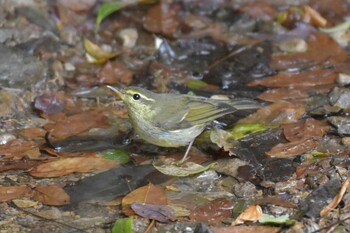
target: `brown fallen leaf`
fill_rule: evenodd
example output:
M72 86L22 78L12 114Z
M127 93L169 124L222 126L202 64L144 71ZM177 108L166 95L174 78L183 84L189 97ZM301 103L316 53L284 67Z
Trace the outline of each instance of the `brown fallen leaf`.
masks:
M311 7L307 5L305 5L303 6L304 14L304 22L310 23L311 24L317 27L324 27L327 25L327 21L323 16L322 18L321 14Z
M37 127L29 127L31 128L26 128L22 129L18 132L20 136L27 138L27 139L38 140L43 140L47 131L41 128Z
M0 201L3 202L9 201L15 199L21 198L22 197L29 197L32 195L32 191L29 187L25 186L0 186Z
M123 213L129 216L135 215L135 212L131 209L130 205L136 202L147 204L165 205L169 204L168 203L165 190L154 185L150 183L147 185L139 188L133 191L124 197L122 201L122 205Z
M33 160L21 159L23 160L18 160L10 161L12 160L0 162L0 172L2 172L12 170L28 170L34 167L40 165L38 164L43 163L43 161Z
M52 185L48 186L46 186L36 187L34 190L33 199L42 203L46 205L60 206L65 205L70 203L70 196L60 187Z
M0 154L4 156L2 159L5 160L11 159L14 160L19 160L25 156L27 156L34 159L39 157L40 156L40 152L38 146L33 142L27 141L20 139L15 139L10 141L5 144L0 145Z
M321 33L315 33L309 37L308 41L308 49L305 53L283 54L278 54L273 56L271 65L273 69L281 70L288 69L295 67L299 68L308 66L327 61L332 64L340 63L346 61L348 56L345 50L333 39L329 36L325 34Z
M297 101L290 102L284 101L280 101L261 108L256 111L256 113L249 115L249 116L238 121L238 123L258 123L271 125L276 124L283 124L296 122L304 115L306 110L305 107L305 103L295 102Z
M129 216L135 215L135 213L131 208L131 204L138 202L146 204L165 205L169 204L168 203L165 190L153 185L153 184L149 183L149 184L140 188L136 189L124 197L122 201L122 205L123 213Z
M214 233L258 233L276 233L280 231L280 228L278 227L264 226L229 226L227 227L211 227L211 231L212 229Z
M50 162L41 164L30 171L30 175L37 177L56 177L78 172L99 172L107 170L112 168L116 166L117 162L112 160L108 160L103 158L97 157L77 157L73 158L65 158Z
M251 221L251 222L259 220L263 214L262 209L259 205L250 205L236 218L232 224L232 225L236 225L241 224L247 221Z
M119 83L119 82L127 85L131 83L133 79L133 75L132 71L127 68L123 63L119 62L107 62L102 69L97 75L98 79L99 77L99 82L105 84L112 84Z
M335 84L338 75L337 71L324 69L322 67L318 67L311 70L304 72L286 72L280 73L270 77L253 81L248 84L248 86L255 86L278 87L286 87L291 88L295 87L300 88L312 87L322 85L326 85Z
M269 151L265 153L270 157L277 158L286 158L294 156L303 154L312 150L315 149L318 144L317 140L313 138L308 138L310 139L304 139L287 143L282 143L278 144Z
M332 88L334 85L332 84L330 85L324 85L316 86L310 89L309 87L303 87L293 88L289 87L277 88L269 89L264 92L258 96L259 99L270 102L277 102L282 100L286 101L299 100L306 100L310 95L321 94L325 94L329 92Z
M145 29L151 32L156 33L161 33L171 37L178 29L179 23L180 25L179 20L176 15L178 9L169 6L171 5L165 2L162 2L148 9L146 16L143 19L143 25Z
M287 124L282 125L284 135L287 140L291 142L294 141L298 141L302 139L307 139L313 137L321 137L325 135L325 134L330 128L326 121L319 121L312 118L307 118L309 119L299 121L295 123Z
M255 19L260 19L268 21L274 20L278 13L276 7L273 5L267 2L254 2L252 3L248 3L244 4L237 9L237 10L246 14L250 16Z
M194 210L191 212L190 219L194 221L207 221L211 224L216 224L220 222L222 220L231 216L232 211L233 207L233 203L231 200L224 198L219 198L199 206Z
M108 127L108 119L103 112L99 111L87 111L89 112L84 112L70 116L63 120L59 121L55 123L48 123L43 127L50 132L50 136L58 139L62 139L77 135L88 130L92 128L104 128Z
M327 206L320 212L320 216L323 217L330 211L338 206L338 205L342 199L350 183L350 180L348 179L346 179L341 188L339 192Z

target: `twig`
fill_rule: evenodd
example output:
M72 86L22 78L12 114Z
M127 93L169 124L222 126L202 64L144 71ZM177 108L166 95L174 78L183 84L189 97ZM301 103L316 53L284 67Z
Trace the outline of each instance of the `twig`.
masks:
M26 210L18 207L16 207L20 210L28 214L32 215L36 217L44 220L49 222L53 222L66 227L77 230L83 232L88 232L84 229L81 229L72 225L58 221L54 219L52 219L46 218L42 216L32 212L28 210Z
M154 226L155 224L155 220L153 219L150 223L145 231L145 233L149 233Z
M332 223L329 225L324 227L312 232L313 233L321 232L321 231L329 229L333 227L334 226L338 225L343 222L350 219L350 216L341 220L335 221L337 222Z

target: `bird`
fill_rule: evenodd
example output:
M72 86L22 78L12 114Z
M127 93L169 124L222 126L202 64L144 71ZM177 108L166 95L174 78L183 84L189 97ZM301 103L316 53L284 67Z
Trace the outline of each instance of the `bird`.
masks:
M149 143L163 147L175 147L188 146L186 151L180 162L180 164L186 160L193 143L197 137L205 130L206 126L216 119L223 116L234 112L238 110L255 109L260 107L260 104L254 100L238 99L221 100L192 95L165 93L156 93L143 88L133 86L122 88L106 85L125 103L130 120L134 130L138 137Z

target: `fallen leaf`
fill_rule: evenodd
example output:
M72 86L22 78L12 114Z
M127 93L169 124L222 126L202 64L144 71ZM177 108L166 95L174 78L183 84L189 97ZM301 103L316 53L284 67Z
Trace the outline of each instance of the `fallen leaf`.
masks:
M34 201L26 199L16 199L11 201L18 207L21 208L27 208L34 207L38 205L38 202L36 201Z
M9 201L11 200L20 198L25 197L30 197L32 192L32 191L29 187L25 186L0 186L0 201L3 202Z
M256 111L256 113L249 115L249 116L238 121L239 124L246 123L257 123L271 125L275 125L291 123L297 122L305 113L306 109L305 108L305 103L295 102L297 101L290 102L284 101L280 101L261 108Z
M143 19L143 25L145 29L151 32L156 33L162 33L166 35L171 36L175 33L178 28L179 24L179 20L176 16L176 8L172 7L169 6L171 5L165 2L162 2L148 9L146 16Z
M233 204L231 200L224 198L219 198L203 205L199 206L194 210L192 212L190 216L190 219L196 221L207 221L211 224L216 224L220 222L222 220L231 216L231 213L233 208Z
M348 179L346 179L337 195L336 195L330 203L320 212L320 216L323 217L330 211L338 206L338 205L342 199L350 183L350 180Z
M98 79L99 77L99 82L105 84L109 84L111 85L116 83L120 83L125 84L127 85L131 83L133 79L133 75L132 71L127 68L123 63L119 62L107 62L101 70L97 75Z
M28 127L30 128L25 128L20 130L18 133L23 137L28 138L26 139L39 140L44 139L45 135L47 131L41 128L37 127Z
M256 221L260 219L263 213L261 207L258 205L250 205L238 216L232 224L232 225L236 225L241 224L247 221L251 221L252 222Z
M266 152L267 155L272 158L285 158L292 157L294 156L303 154L308 152L316 148L318 144L317 139L316 141L313 137L308 139L304 139L287 143L282 143L278 144L271 149L270 151Z
M261 226L229 226L227 227L211 227L214 233L258 233L277 233L281 230L280 229L279 227Z
M2 172L12 170L28 170L34 167L39 165L39 164L44 162L42 161L37 161L39 160L33 161L34 160L21 159L23 160L19 160L11 161L12 160L0 162L0 172Z
M298 141L302 139L307 139L313 137L321 137L325 135L326 133L330 128L326 121L319 121L312 118L307 118L309 119L299 121L295 123L287 124L282 125L282 127L284 135L288 141L292 142L293 141Z
M216 166L216 163L209 164L208 166L203 166L199 164L193 162L187 161L179 165L178 162L171 158L165 158L167 159L160 160L156 160L152 163L155 168L162 173L166 175L173 176L183 177L192 175L200 173L210 169Z
M103 112L99 111L87 111L89 112L84 112L70 116L63 120L59 121L55 123L48 123L43 127L50 132L50 136L58 139L62 139L77 135L90 129L95 128L104 128L108 127L108 119Z
M63 94L61 93L44 93L44 94L37 96L34 101L34 105L35 109L40 110L42 113L47 114L56 114L64 110L65 106L65 99Z
M147 185L139 188L133 191L123 198L122 203L122 205L123 213L127 215L128 216L135 215L135 212L131 209L131 205L136 202L147 204L163 205L167 205L168 203L165 190L153 185L153 184L150 183Z
M35 187L34 191L33 199L34 199L46 205L60 206L69 204L70 202L70 198L68 194L60 187L52 185L48 186Z
M70 10L77 12L84 12L89 10L96 4L96 0L59 0L58 2Z
M30 171L30 175L37 177L57 177L73 173L80 172L84 173L85 172L99 172L104 171L116 166L118 162L97 157L76 157L74 158L65 158L50 162L41 164Z
M256 80L248 84L248 86L256 86L277 87L300 88L312 87L316 86L323 85L335 84L338 74L336 71L318 67L311 70L304 72L283 72L267 78L261 79Z
M135 202L131 204L131 209L138 215L144 218L157 220L158 221L165 222L170 220L173 221L177 218L174 214L174 210L171 207L166 205L152 204L144 204L137 202Z
M104 63L113 58L117 56L119 54L116 52L110 52L105 50L96 44L85 38L84 41L84 47L86 51L89 62L99 64Z
M273 69L281 70L293 68L298 68L305 67L322 62L326 61L332 64L335 64L346 61L348 56L346 52L334 39L327 35L322 33L315 33L309 37L308 41L308 49L305 53L283 54L278 54L273 56L271 65Z
M112 229L112 233L132 233L133 227L133 218L131 217L127 218L118 218L115 222Z
M305 5L303 6L304 14L304 22L310 23L311 24L317 27L324 27L327 25L327 21L323 16L322 18L321 14L311 7L307 5Z
M290 219L288 214L284 215L283 215L276 217L272 215L266 214L262 214L261 218L259 219L259 223L263 224L278 225L292 225L297 221Z
M264 92L258 96L258 100L259 99L270 102L277 102L282 100L286 101L299 100L306 100L310 95L314 95L325 94L329 92L334 85L332 84L330 85L324 85L316 86L310 89L309 87L296 87L298 88L292 87L294 88L290 87L277 88L269 89Z
M274 20L278 13L276 7L273 5L267 2L255 2L251 3L248 3L244 4L240 7L237 10L242 12L250 16L255 19L261 19L266 21L270 21Z
M38 146L33 142L23 140L19 139L15 139L10 141L5 144L0 144L0 154L4 156L2 159L8 160L7 159L19 160L25 156L27 156L31 158L37 158L40 156L40 152Z

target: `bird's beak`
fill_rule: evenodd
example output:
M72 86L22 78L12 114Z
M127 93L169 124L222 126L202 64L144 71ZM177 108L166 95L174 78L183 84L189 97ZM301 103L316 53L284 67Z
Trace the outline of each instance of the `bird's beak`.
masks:
M109 85L106 86L113 91L119 98L123 100L125 95L124 90L122 89L117 88Z

